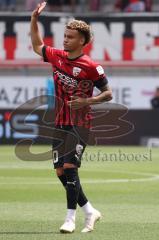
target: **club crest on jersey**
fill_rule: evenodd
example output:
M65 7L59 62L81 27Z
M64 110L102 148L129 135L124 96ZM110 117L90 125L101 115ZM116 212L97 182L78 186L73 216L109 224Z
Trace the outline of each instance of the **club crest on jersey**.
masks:
M73 76L75 76L75 77L79 75L81 71L81 68L75 67L73 69Z
M83 150L83 146L79 144L77 144L76 147L76 151L77 155L81 156L79 155L81 155Z

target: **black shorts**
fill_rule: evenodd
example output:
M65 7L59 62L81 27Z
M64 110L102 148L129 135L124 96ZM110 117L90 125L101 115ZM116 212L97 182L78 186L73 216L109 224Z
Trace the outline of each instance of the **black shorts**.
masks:
M88 139L89 135L89 129L84 128L75 126L56 126L53 133L53 145L52 143L53 148L52 150L54 169L58 168L63 167L64 163L69 163L74 164L78 167L82 166L81 165L81 158L87 144Z

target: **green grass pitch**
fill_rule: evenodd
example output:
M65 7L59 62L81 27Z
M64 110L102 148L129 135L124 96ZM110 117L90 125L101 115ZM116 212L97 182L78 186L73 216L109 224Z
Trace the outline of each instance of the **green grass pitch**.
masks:
M82 239L91 240L159 240L159 149L155 148L151 149L138 147L87 147L86 153L83 158L82 165L80 172L81 181L84 189L90 201L96 208L100 210L103 216L102 220L96 224L95 229L92 233L84 234L80 232L84 225L84 216L82 211L78 208L77 212L76 227L75 233L65 235L59 233L59 227L63 222L66 214L65 191L58 181L53 170L51 161L37 162L28 162L17 159L15 155L13 146L0 146L0 239L3 240L57 240L61 239L78 240ZM33 148L34 153L42 152L48 150L50 146L40 146ZM122 160L119 155L121 152L125 154L126 158Z

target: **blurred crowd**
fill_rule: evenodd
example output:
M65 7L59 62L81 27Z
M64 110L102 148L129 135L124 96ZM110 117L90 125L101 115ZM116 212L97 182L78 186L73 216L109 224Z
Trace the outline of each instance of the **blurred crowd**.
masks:
M151 11L152 9L152 0L117 0L115 4L115 9L118 9L119 11L126 12L138 12Z
M16 0L0 0L0 9L3 10L12 10L10 11L15 10L16 10Z
M48 11L73 12L88 12L90 11L95 12L99 12L103 11L107 12L111 11L132 12L139 12L152 11L152 9L153 3L157 1L158 0L49 0L46 2L48 2L46 10ZM38 3L44 1L42 0L0 0L0 10L3 11L13 11L20 10L31 11L35 8Z

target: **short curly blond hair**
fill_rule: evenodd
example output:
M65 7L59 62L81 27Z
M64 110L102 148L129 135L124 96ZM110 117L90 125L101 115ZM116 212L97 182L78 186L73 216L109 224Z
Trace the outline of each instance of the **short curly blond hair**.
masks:
M74 20L69 21L66 25L66 28L69 29L76 30L84 36L85 40L84 45L88 44L92 39L92 33L90 25L88 25L85 21L73 19Z

